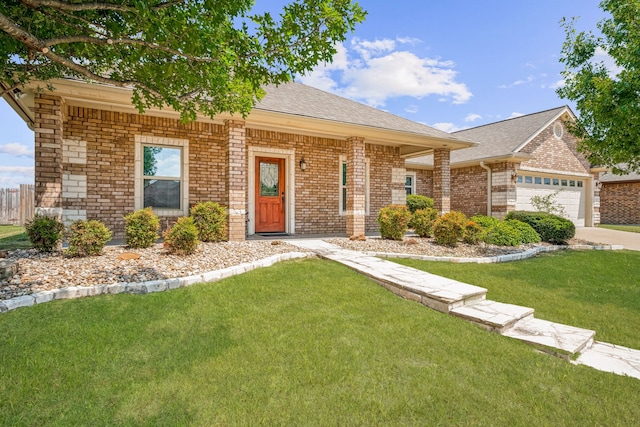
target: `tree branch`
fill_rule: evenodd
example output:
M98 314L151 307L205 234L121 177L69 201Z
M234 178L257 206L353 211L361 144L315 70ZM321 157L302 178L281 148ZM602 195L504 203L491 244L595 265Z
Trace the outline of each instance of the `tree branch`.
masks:
M125 6L117 4L93 1L89 3L73 3L57 0L21 0L21 2L27 6L34 8L49 7L59 10L76 11L110 10L124 12L136 12L135 8ZM184 0L174 0L158 4L152 7L152 10L158 10L164 8L173 6L184 2Z

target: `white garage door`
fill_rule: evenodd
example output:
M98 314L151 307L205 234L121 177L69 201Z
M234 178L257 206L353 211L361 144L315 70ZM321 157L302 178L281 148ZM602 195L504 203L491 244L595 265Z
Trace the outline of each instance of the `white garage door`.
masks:
M521 172L518 176L516 185L517 193L516 210L536 211L531 201L531 197L540 196L544 197L557 192L556 196L553 199L554 203L564 209L565 217L569 219L577 226L585 226L586 188L586 180L578 178L568 178L567 176L537 175L530 175L525 172Z

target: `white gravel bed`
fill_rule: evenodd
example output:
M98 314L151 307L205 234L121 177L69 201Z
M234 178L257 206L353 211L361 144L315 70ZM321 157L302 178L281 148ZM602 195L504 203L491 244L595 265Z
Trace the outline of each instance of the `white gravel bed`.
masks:
M326 242L337 245L345 249L368 252L389 253L402 253L416 255L420 255L442 257L488 257L518 253L522 252L532 247L531 245L522 245L519 247L509 247L490 245L481 242L477 245L472 245L460 243L454 248L444 246L435 244L433 238L406 237L401 241L386 240L378 237L367 237L366 241L349 240L348 238L338 238L324 239Z
M60 252L49 254L41 254L34 250L17 250L10 253L9 258L18 261L18 272L10 279L0 281L0 300L8 299L40 291L73 286L88 286L102 284L140 282L189 276L217 270L262 259L277 254L299 251L297 247L278 241L253 241L243 242L200 243L196 253L188 256L168 255L160 243L145 249L134 249L121 246L106 246L102 255L83 258L64 258ZM141 255L138 259L117 259L124 253Z

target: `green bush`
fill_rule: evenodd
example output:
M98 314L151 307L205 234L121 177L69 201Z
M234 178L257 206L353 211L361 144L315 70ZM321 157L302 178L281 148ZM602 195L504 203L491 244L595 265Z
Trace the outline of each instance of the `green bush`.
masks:
M168 251L168 252L180 255L188 255L194 253L198 245L198 230L192 217L180 217L174 225L163 234L164 240L164 246Z
M406 203L408 208L413 215L417 210L430 208L434 208L434 200L425 196L421 195L412 194L406 196Z
M508 223L503 221L498 221L496 224L486 229L483 239L486 243L501 246L519 246L521 242L521 235L520 231L512 226Z
M69 243L69 247L65 254L69 256L75 256L82 257L94 255L99 255L108 241L110 240L112 235L110 230L100 221L96 220L80 220L72 223L70 227Z
M540 235L528 224L524 222L517 220L513 219L509 219L504 221L520 232L520 242L524 244L537 243L541 241Z
M469 244L476 244L482 240L485 231L483 227L479 224L472 220L469 220L465 225L463 236L463 242Z
M441 245L453 247L457 246L457 242L464 236L464 230L468 220L466 216L462 212L452 211L443 215L436 220L434 224L433 231L434 238L436 243Z
M35 215L33 219L27 222L25 226L27 234L34 248L41 252L51 252L59 247L64 234L64 224L56 218L42 215Z
M199 203L190 209L190 213L198 230L200 240L204 242L217 242L226 240L227 236L227 214L226 209L217 203L208 201Z
M380 210L377 219L380 229L381 236L383 239L402 240L408 229L408 225L412 216L406 205L388 205Z
M482 228L487 229L491 227L500 222L500 220L494 217L487 216L478 214L471 217L470 220L476 223L482 227Z
M160 227L160 222L158 217L153 211L151 206L143 209L130 213L125 216L125 243L132 248L146 248L151 246L159 238L158 231Z
M575 226L571 221L553 214L542 212L516 211L512 211L507 214L506 219L517 219L530 225L539 235L542 241L552 243L564 243L575 236Z
M409 227L413 228L416 234L421 237L431 237L433 230L433 226L438 216L438 211L432 208L427 208L423 209L419 209L414 212L410 222Z

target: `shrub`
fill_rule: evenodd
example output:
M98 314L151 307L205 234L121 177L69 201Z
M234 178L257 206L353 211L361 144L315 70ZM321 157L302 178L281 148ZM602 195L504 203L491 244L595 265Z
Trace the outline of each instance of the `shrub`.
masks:
M401 240L408 229L408 225L412 216L406 205L388 205L380 210L377 219L380 229L382 239Z
M41 252L51 252L59 247L63 237L64 231L64 224L56 218L37 214L32 220L27 222L25 226L27 234L34 248Z
M188 255L194 253L198 245L198 230L192 217L182 217L178 219L176 223L163 234L164 240L164 246L168 251L168 252L180 255Z
M477 244L481 240L483 236L485 231L483 227L479 224L472 220L469 220L465 225L463 236L463 242L469 244Z
M519 246L521 242L521 236L520 231L512 226L508 223L503 221L498 221L496 224L486 229L483 239L486 243L501 246Z
M476 223L482 227L482 228L487 229L491 227L500 222L500 220L494 217L487 216L483 215L474 215L474 216L470 218L470 220Z
M438 211L432 208L426 208L424 209L419 209L414 212L410 222L409 227L413 228L416 234L417 234L421 237L431 237L433 230L433 226L438 216Z
M190 213L198 230L200 240L204 242L216 242L226 240L227 234L227 214L226 209L217 203L213 202L200 202L190 209Z
M422 195L411 194L406 196L406 203L408 208L413 215L417 210L430 208L434 208L434 203L433 199Z
M506 219L517 219L530 225L539 235L542 241L552 243L563 243L575 236L575 226L571 221L553 214L542 212L516 211L512 211L507 214Z
M520 242L524 244L533 243L537 243L541 241L540 235L528 224L524 222L517 220L513 219L504 220L505 222L520 232Z
M112 235L110 230L100 221L96 220L80 220L72 223L70 227L69 243L69 247L65 254L71 256L76 256L83 257L93 255L99 255L108 241L110 240Z
M150 247L159 238L158 231L160 227L160 222L150 206L143 209L130 213L124 217L125 221L125 243L132 248L143 248Z
M458 240L462 238L464 234L464 229L468 219L462 212L452 211L443 215L434 222L433 233L436 243L442 245L453 247L457 245Z

